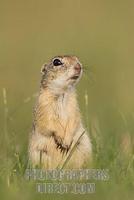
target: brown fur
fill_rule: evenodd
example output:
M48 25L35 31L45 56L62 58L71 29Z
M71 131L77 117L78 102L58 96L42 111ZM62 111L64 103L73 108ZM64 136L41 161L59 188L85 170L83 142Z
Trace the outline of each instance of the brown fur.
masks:
M35 109L34 115L33 130L30 140L29 147L29 156L31 161L33 165L39 165L41 155L41 163L44 168L49 169L53 169L59 166L63 161L65 159L73 145L76 143L80 135L85 131L81 121L81 117L78 105L75 91L74 86L68 88L69 83L71 86L75 83L73 81L64 85L64 81L62 78L63 83L60 87L53 90L52 86L49 87L49 83L51 84L52 80L64 73L69 69L71 70L78 61L77 57L66 56L59 58L64 59L65 64L64 68L55 70L48 67L52 65L52 62L45 66L46 70L41 83L41 88L37 103ZM91 144L86 132L85 132L76 148L66 166L68 168L79 168L83 167L85 163L91 160ZM60 84L58 79L56 83Z

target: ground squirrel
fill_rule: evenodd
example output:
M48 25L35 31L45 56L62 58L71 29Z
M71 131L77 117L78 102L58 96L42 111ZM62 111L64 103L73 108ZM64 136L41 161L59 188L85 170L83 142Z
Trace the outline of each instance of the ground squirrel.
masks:
M57 56L52 59L48 64L44 64L41 70L42 76L39 95L38 96L36 105L34 111L34 115L33 128L32 133L30 137L29 148L29 159L33 166L39 165L40 161L43 168L46 169L53 169L57 168L62 161L64 157L68 155L73 145L77 144L65 167L68 168L79 169L84 167L84 165L90 161L92 156L92 151L90 139L87 135L86 131L83 127L75 90L75 86L81 78L82 72L82 65L76 56ZM82 133L83 134L78 143L77 142Z

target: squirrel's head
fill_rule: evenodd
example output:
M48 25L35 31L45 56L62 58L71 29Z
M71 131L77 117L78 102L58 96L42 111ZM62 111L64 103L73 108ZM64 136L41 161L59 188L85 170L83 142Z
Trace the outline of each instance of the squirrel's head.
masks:
M82 74L82 66L80 62L76 56L55 56L48 64L44 64L41 70L42 76L42 86L48 87L56 93L64 93L67 89L72 88L77 84L80 79Z

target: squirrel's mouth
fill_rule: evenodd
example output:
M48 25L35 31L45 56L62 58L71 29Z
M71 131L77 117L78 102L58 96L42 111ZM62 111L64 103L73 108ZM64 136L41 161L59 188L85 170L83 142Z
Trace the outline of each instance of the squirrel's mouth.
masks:
M79 75L75 75L70 78L71 79L75 80L79 78Z
M70 77L66 80L74 80L74 81L80 78L82 73L81 72L79 73L75 73Z

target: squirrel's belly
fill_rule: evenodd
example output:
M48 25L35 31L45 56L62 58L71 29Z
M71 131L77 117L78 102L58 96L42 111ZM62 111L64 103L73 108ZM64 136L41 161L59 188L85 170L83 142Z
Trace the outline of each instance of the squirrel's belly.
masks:
M63 160L67 157L67 153L63 154L60 149L57 149L56 145L53 139L53 137L48 137L40 135L36 135L34 134L31 139L31 141L29 147L29 153L30 163L31 163L33 167L38 166L38 167L42 167L45 169L53 169L60 168L63 163ZM71 168L78 169L83 167L84 163L88 163L89 160L91 160L91 145L89 140L86 134L84 134L82 140L76 148L75 150L68 161L66 167L64 168Z

